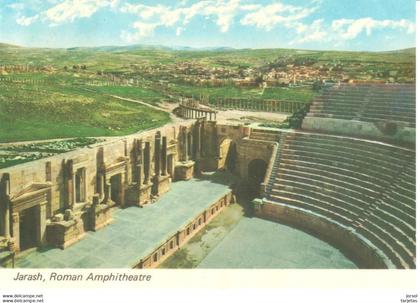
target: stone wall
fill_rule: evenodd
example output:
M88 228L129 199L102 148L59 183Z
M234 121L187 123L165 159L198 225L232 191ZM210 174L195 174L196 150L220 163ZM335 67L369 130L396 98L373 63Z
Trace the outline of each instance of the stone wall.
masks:
M248 178L248 167L250 162L256 159L260 159L264 161L268 165L270 162L276 143L272 142L252 140L245 138L240 141L237 147L237 151L238 155L236 169L237 167L237 173L241 178L246 179ZM267 172L268 175L271 172Z
M112 207L126 207L132 205L142 207L155 200L170 189L171 182L175 179L189 179L203 171L214 171L220 169L230 169L240 177L247 178L249 161L260 158L269 164L273 149L273 143L249 139L250 128L242 125L218 124L214 121L208 121L200 120L180 123L101 143L74 151L35 161L0 170L0 215L4 222L0 226L0 236L9 239L15 252L21 251L21 235L20 224L24 217L26 210L34 210L35 216L27 222L37 233L36 247L48 244L63 248L81 239L88 230L96 231L112 221ZM186 235L180 234L179 243ZM206 220L212 215L207 214Z
M49 243L60 247L64 247L83 236L85 230L95 230L111 222L108 207L115 204L120 207L131 205L143 206L169 190L170 184L175 175L177 164L186 160L191 162L192 169L203 159L212 154L211 150L217 150L217 142L203 140L209 136L205 130L214 128L205 125L212 122L197 121L176 124L103 143L47 158L0 170L0 214L4 221L1 226L0 235L14 242L16 252L20 250L20 233L19 226L24 211L37 206L36 215L30 223L38 232L37 242L39 246ZM92 207L94 197L97 205ZM188 177L192 177L191 170Z

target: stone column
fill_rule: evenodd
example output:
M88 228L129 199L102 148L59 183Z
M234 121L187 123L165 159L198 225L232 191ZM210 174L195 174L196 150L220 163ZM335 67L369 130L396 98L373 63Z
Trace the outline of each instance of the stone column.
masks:
M196 123L194 127L195 137L194 143L194 147L195 159L198 159L201 153L201 142L200 131L201 129L200 124L202 123Z
M0 224L0 229L2 226L2 230L0 230L0 235L3 234L5 238L10 238L10 196L10 178L9 174L4 174L1 181L0 182L0 211L2 211L2 214L0 218L3 220L2 224Z
M105 181L104 188L104 201L108 202L111 198L111 185L109 181Z
M13 222L12 231L12 235L15 241L15 249L16 251L20 251L20 235L19 212L13 212L12 217L12 224Z
M4 202L4 211L3 215L4 228L3 233L5 238L10 238L10 201L7 197Z
M120 181L121 179L120 186L120 190L119 194L120 200L120 207L124 208L126 204L125 195L126 185L127 181L124 174L121 174L121 176Z
M157 178L160 174L160 170L161 154L161 139L160 132L157 132L156 137L155 135L154 154L154 169L155 175Z
M200 123L199 128L200 144L200 156L204 156L205 155L204 150L205 152L204 145L204 133L205 129L203 128L205 128L204 123Z
M166 176L167 174L167 138L168 137L164 136L162 138L162 148L161 152L162 158L162 173L161 171L162 176Z
M106 180L105 179L105 175L102 173L101 172L98 176L98 178L97 191L101 198L104 198L105 192L105 184Z
M125 172L125 184L131 184L133 182L132 179L132 167L130 163L130 158L128 157L126 157L125 162L126 171Z
M142 144L142 140L141 139L139 140L136 139L134 142L133 152L134 151L131 167L132 165L132 183L137 183L139 182L138 175L139 177L138 166L140 164L142 164L143 154Z
M188 134L188 157L191 158L193 157L193 137L191 132L189 133Z
M144 153L144 184L149 184L150 180L150 169L151 165L150 156L150 142L146 142L145 144Z
M136 165L136 176L137 188L141 188L142 183L143 179L143 166L141 164L137 164L139 165Z
M38 245L42 245L46 243L45 233L46 231L46 210L47 202L45 201L38 206L37 223L37 239Z
M184 128L182 133L183 153L183 159L184 161L188 161L188 139L187 130L188 129Z
M74 203L75 192L74 179L75 178L73 168L73 160L68 160L67 165L67 205L68 203L67 208L72 209L73 209Z

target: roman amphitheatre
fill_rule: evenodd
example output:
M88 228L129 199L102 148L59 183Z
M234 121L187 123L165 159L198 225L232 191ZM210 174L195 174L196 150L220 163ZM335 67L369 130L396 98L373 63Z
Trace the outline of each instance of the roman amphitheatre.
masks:
M329 52L274 49L266 50L174 50L160 47L40 49L0 44L0 263L1 267L30 268L326 268L416 269L415 106L415 49L391 52Z

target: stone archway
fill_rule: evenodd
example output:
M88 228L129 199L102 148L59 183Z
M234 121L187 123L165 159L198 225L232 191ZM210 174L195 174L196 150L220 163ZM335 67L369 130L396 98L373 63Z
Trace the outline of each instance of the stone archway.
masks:
M248 182L252 193L258 195L260 191L260 185L264 180L266 174L267 168L267 162L261 159L255 159L251 161L250 161L248 165Z

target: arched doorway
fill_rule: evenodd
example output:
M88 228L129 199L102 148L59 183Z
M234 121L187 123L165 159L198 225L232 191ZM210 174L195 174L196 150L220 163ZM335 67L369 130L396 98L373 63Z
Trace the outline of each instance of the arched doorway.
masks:
M260 159L255 159L248 163L248 180L250 187L251 192L255 195L258 195L260 190L260 185L264 180L267 169L267 164L264 160Z

